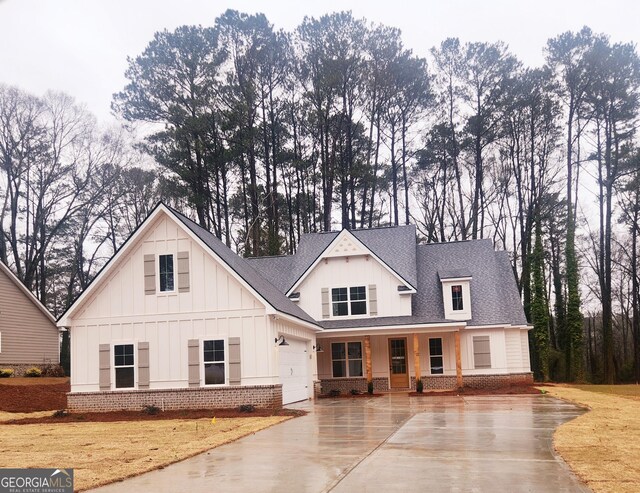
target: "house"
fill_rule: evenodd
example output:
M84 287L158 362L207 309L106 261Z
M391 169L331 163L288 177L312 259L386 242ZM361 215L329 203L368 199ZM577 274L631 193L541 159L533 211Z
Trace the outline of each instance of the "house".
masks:
M44 365L59 364L59 354L60 344L59 333L55 319L50 313L1 260L0 263L0 368L13 369L16 376L21 376L27 368L40 367Z
M365 390L370 380L378 390L413 388L417 374L427 388L455 388L463 385L486 386L531 381L527 325L509 260L505 252L495 252L489 240L416 246L416 230L411 226L303 235L295 255L249 259L238 257L212 234L172 208L159 204L57 323L71 331L71 392L68 396L69 408L81 410L139 409L151 403L164 409L234 407L245 403L260 407L276 407L333 390Z

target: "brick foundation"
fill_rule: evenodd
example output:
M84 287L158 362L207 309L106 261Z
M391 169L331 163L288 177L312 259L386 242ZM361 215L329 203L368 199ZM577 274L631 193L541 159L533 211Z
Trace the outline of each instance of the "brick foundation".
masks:
M490 389L514 385L529 385L533 384L533 373L518 373L491 375L469 375L463 376L463 385L466 387L480 389ZM327 379L321 380L321 394L327 394L333 390L338 390L343 394L349 393L353 389L363 392L367 392L367 385L366 378L361 377L357 378ZM456 388L457 383L455 375L430 375L428 376L422 376L423 387L424 391L433 390L451 390ZM389 391L389 383L387 378L373 378L374 386L374 391ZM411 377L410 385L411 389L415 389L415 377Z
M327 394L333 390L338 390L342 394L347 394L351 392L351 390L357 390L361 392L367 392L367 381L365 377L358 377L354 378L324 379L320 381L322 394ZM388 379L383 377L381 378L373 378L374 391L389 391Z
M80 392L67 394L67 408L73 411L96 412L103 412L123 410L140 410L146 406L153 405L163 410L202 409L214 409L235 408L244 404L251 404L257 408L270 409L280 409L282 405L282 384L274 385L248 386L240 386L213 388L199 388L115 391L99 392Z
M313 386L314 392L313 394L315 399L317 397L322 394L322 385L320 380L316 380L313 382Z

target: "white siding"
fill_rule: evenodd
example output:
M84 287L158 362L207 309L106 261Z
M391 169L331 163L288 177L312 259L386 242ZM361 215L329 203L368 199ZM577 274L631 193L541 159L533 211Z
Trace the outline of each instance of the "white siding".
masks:
M299 306L316 320L322 320L322 305L321 292L322 288L328 288L376 285L377 295L377 317L411 315L411 294L400 295L396 287L402 283L372 256L356 256L354 257L334 257L321 260L303 281L296 291L300 292ZM354 316L354 320L364 316ZM342 319L347 317L338 317Z
M507 366L511 369L518 369L522 368L522 355L520 330L516 329L505 330L506 354Z
M278 376L273 367L273 346L265 308L259 300L193 240L168 216L161 214L132 248L131 254L121 259L118 265L111 266L109 274L71 323L72 359L72 391L98 391L98 352L99 344L121 341L149 341L150 373L150 389L188 387L187 340L208 337L241 337L242 385L278 383ZM145 296L144 287L143 261L145 254L177 253L189 251L191 289L186 293L158 293Z

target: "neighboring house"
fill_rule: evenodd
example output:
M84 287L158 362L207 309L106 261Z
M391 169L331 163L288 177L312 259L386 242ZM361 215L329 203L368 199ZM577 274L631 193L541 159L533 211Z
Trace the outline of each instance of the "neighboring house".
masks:
M364 389L371 380L377 390L413 388L417 374L428 388L455 388L463 385L488 386L531 381L527 325L507 253L494 251L489 240L417 246L414 226L303 235L295 255L249 259L239 257L213 235L170 207L159 204L57 323L71 331L71 390L68 407L87 410L136 409L151 404L167 409L233 407L243 404L272 407L312 397L322 391Z
M9 368L14 370L16 376L22 375L27 368L52 364L59 365L59 354L60 342L59 333L55 319L31 292L24 285L2 261L0 261L0 368Z

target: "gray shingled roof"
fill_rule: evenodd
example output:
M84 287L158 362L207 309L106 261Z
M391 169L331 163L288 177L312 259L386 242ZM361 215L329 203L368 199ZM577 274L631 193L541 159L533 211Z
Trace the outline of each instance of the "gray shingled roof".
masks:
M414 288L417 288L416 258L416 236L415 225L356 230L349 231L389 267ZM248 259L254 267L258 271L273 284L285 293L292 287L327 248L340 232L329 232L325 233L311 233L302 235L295 256L260 257Z
M367 327L415 324L431 324L452 322L444 317L444 306L439 272L465 272L465 277L472 276L471 286L472 319L467 321L467 325L483 325L504 324L527 325L510 261L506 252L495 252L491 240L474 240L461 242L417 245L417 293L412 296L412 316L390 317L382 317L357 320L357 326ZM354 327L354 320L319 321L322 327L328 329L349 328Z
M310 323L317 325L316 321L297 305L286 297L283 292L266 279L243 258L237 255L223 243L213 234L179 212L167 206L170 211L191 231L199 238L234 271L246 282L251 286L270 304L277 310Z

